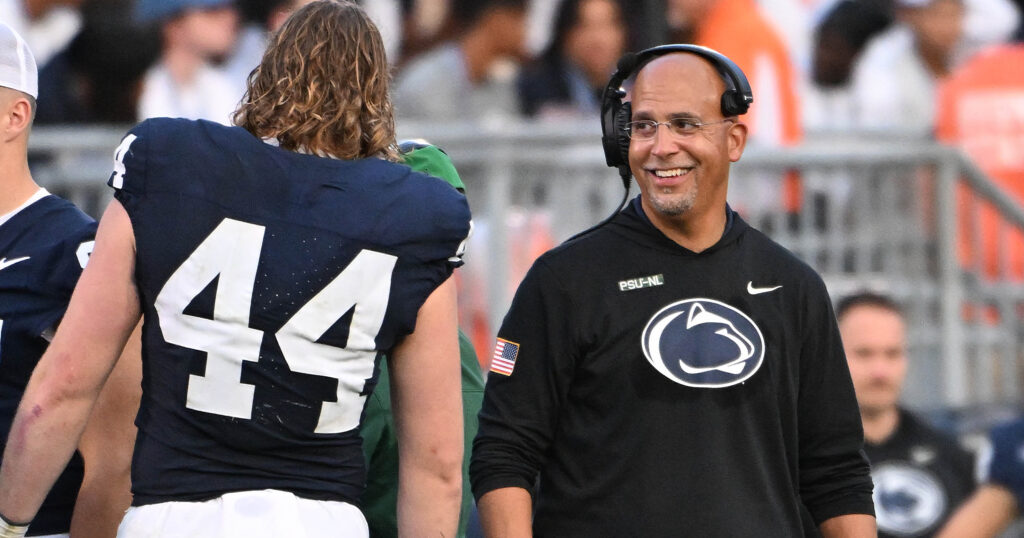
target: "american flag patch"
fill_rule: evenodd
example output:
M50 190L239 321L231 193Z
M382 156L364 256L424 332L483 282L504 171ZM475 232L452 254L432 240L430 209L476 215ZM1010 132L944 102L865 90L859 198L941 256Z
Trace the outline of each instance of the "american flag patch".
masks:
M491 361L490 371L508 376L512 373L519 350L519 344L498 338Z

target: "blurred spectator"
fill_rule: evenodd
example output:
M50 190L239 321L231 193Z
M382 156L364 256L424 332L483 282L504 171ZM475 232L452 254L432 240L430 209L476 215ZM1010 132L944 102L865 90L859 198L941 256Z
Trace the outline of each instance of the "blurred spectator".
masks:
M964 25L964 39L958 46L955 56L955 64L959 65L981 50L995 44L1005 43L1013 39L1022 19L1022 4L1024 0L965 0L966 15Z
M393 64L399 58L403 28L403 0L355 0L375 23L381 35L388 61Z
M36 116L36 124L99 123L130 123L135 121L142 76L158 57L160 45L159 37L132 23L130 5L127 1L91 2L83 6L83 27L65 49L58 53L40 73L38 106Z
M35 55L37 65L41 68L45 66L55 54L66 46L79 30L82 25L81 16L78 9L83 0L0 0L0 21L8 25L22 35Z
M135 10L138 21L156 25L163 40L161 58L145 75L138 113L138 119L163 116L193 119L205 119L230 124L230 117L241 97L235 86L224 72L212 64L230 53L235 43L237 32L238 14L231 0L139 0Z
M392 61L396 65L402 65L418 55L433 48L440 43L450 40L454 37L451 20L449 0L403 0L402 4L403 22L399 57Z
M850 84L853 67L869 39L881 32L891 24L891 13L879 3L861 0L840 0L825 13L813 34L809 82L803 92L803 125L810 130L832 130L849 129L857 123Z
M935 103L935 90L938 80L948 74L953 64L955 50L963 35L964 9L962 0L898 0L897 23L871 41L854 68L852 88L858 128L887 129L920 136L931 134L934 125Z
M997 47L981 52L951 74L938 89L937 135L940 140L958 146L1018 204L1024 204L1024 43ZM982 274L997 278L1009 275L1017 280L1024 279L1024 236L1017 230L1012 231L991 205L982 203L977 219L972 218L969 193L963 189L960 193L961 234L959 247L961 259L970 267L979 269ZM1001 234L1000 227L1007 231Z
M617 62L627 48L627 27L619 0L563 0L557 14L551 42L539 58L526 66L520 74L517 84L522 113L530 117L557 118L572 115L593 118L599 116L601 95L608 79L615 70Z
M525 57L526 0L454 0L452 14L459 29L460 38L443 44L415 59L397 75L393 99L399 119L426 119L438 121L502 119L517 115L518 108L514 88L515 66Z
M869 42L866 49L854 68L852 88L858 126L863 128L892 130L907 134L931 136L935 124L935 90L938 83L957 65L984 47L1007 39L1016 26L1020 16L1014 5L1005 0L897 0L895 11L895 24Z
M861 414L865 440L864 449L871 464L878 535L883 538L932 536L960 503L969 496L974 487L974 462L971 454L959 446L956 440L936 430L900 405L900 396L908 369L905 319L899 305L887 296L862 291L845 298L837 304L836 315Z
M836 131L865 127L860 108L865 101L872 102L871 98L856 97L851 81L854 68L866 55L864 48L884 31L893 32L897 12L904 13L903 5L913 7L925 4L927 0L877 0L839 0L823 13L813 35L810 75L803 90L804 125L807 129ZM1008 0L964 0L961 35L948 55L948 62L954 66L981 49L1009 38L1020 17L1019 10ZM878 89L879 99L887 99L900 83L892 82L892 73L901 71L900 67L884 67L886 63L895 62L899 52L891 48L894 38L889 38L871 47L873 60L862 60L873 65L864 69L869 82L862 83L859 91L870 95L877 79L889 80L884 89ZM957 17L934 17L930 25L939 29L925 30L934 35L944 25L949 30ZM899 45L905 53L912 40L905 35ZM869 124L869 128L890 128ZM925 48L929 47L927 38L922 41ZM908 24L900 21L899 28ZM907 34L909 30L897 32Z
M1024 43L1024 0L1014 0L1017 11L1021 16L1015 30L1011 35L1009 41L1013 42Z
M237 86L236 95L241 96L244 92L249 74L260 62L271 35L278 30L291 13L313 0L237 0L236 4L242 21L232 53L224 62L223 70ZM362 0L357 1L374 21L382 35L389 61L393 61L398 53L401 20L400 7L396 0Z
M802 73L806 73L808 69L811 38L813 29L812 18L817 5L826 0L757 0L757 4L761 12L774 28L778 30L779 36L787 48L788 54L797 70Z
M746 74L756 99L743 121L749 128L748 145L774 147L798 143L802 135L798 94L798 74L786 46L777 31L762 14L754 0L667 0L667 15L672 41L707 46L731 58ZM730 203L749 220L757 221L766 212L782 210L795 215L802 202L800 179L794 174L763 173L750 176L730 189Z
M270 36L274 32L281 26L291 13L312 0L242 0L237 4L243 21L233 51L224 63L223 70L236 86L236 94L239 98L244 93L249 74L261 61Z
M668 18L674 42L698 44L712 48L731 58L745 73L757 98L744 120L749 128L749 143L772 146L797 143L801 136L800 116L797 89L797 72L779 33L761 13L754 0L668 0Z
M846 132L859 123L850 84L852 69L869 39L881 32L892 23L891 7L887 0L840 0L827 10L814 32L809 76L803 79L801 103L804 127L810 131ZM854 185L856 172L848 167L827 168L814 168L803 173L804 187L813 199L816 222L827 222L831 213L843 214L849 209L847 204Z

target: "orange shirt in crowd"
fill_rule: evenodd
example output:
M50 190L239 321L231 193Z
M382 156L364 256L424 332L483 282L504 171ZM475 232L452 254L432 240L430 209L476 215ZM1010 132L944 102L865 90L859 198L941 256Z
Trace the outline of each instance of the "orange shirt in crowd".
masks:
M798 143L802 136L796 69L783 40L772 25L760 12L754 0L718 0L711 8L706 18L697 30L694 43L712 48L732 59L744 71L754 92L754 103L743 121L749 125L750 141L755 144L770 146L792 145ZM800 184L795 174L788 174L785 182L784 207L792 211L800 207Z
M999 45L979 53L956 71L938 88L937 136L939 140L958 146L992 179L1019 204L1024 205L1024 45ZM972 196L965 187L959 192L960 214L959 254L965 265L973 266L981 255L981 267L989 277L1005 275L1000 266L1000 251L1006 256L1010 277L1024 280L1024 235L1019 232L1004 233L1002 242L998 233L1001 220L996 210L985 203L980 210L981 244L975 244L976 233L967 210Z

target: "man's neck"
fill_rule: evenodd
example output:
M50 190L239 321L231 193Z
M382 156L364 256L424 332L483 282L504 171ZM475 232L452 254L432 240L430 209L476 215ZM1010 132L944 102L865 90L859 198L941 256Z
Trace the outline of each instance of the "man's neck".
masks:
M870 443L875 445L883 443L893 435L899 425L900 418L899 407L893 407L875 411L861 409L861 414L865 440Z
M31 176L24 150L16 147L8 146L1 149L0 158L0 216L17 208L30 198L39 188Z
M690 209L683 215L673 217L661 214L651 208L646 200L642 200L642 207L650 222L667 237L686 249L696 253L701 252L717 244L724 234L727 222L727 217L724 203L709 210L697 213L695 209Z

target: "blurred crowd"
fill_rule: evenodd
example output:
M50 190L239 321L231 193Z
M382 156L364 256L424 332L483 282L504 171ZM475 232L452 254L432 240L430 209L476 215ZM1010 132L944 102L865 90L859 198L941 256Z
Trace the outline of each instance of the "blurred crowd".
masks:
M1024 84L1019 52L1024 35L1021 15L1023 0L669 0L626 2L618 0L362 0L381 28L395 72L394 99L400 119L495 121L523 118L552 121L594 120L600 105L600 93L622 52L671 41L707 45L734 59L750 78L756 99L748 118L755 144L792 144L806 131L872 129L955 139L972 136L980 124L990 131L992 113L1020 106L1019 102L970 102L960 114L952 103L977 85ZM0 0L0 19L25 35L41 66L38 123L122 123L163 115L203 118L227 123L269 36L304 0ZM985 74L1001 70L1005 81Z
M750 126L750 146L774 147L798 144L810 133L882 133L936 139L959 146L1007 193L1024 204L1024 0L502 0L360 0L380 27L393 68L392 94L399 121L468 122L491 126L518 120L597 125L602 92L622 53L664 43L693 43L710 47L733 59L749 77L756 100L744 120ZM157 115L228 122L268 41L290 13L310 0L0 0L0 19L25 36L41 67L36 124L129 123ZM783 211L792 215L823 198L836 208L854 183L839 170L835 174L756 173L730 196L733 207L755 223L759 214ZM1015 277L1024 280L1024 237L1012 231L1009 240L998 240L1003 223L995 210L982 204L982 217L960 225L982 228L961 234L960 256L979 273L996 274L1009 258ZM530 260L554 242L541 224L536 247L522 259ZM960 203L972 203L964 191Z
M393 97L399 120L492 123L518 119L595 124L604 86L623 52L669 42L706 45L735 60L751 81L756 102L744 119L750 127L752 145L774 147L799 143L807 132L875 131L933 138L962 146L987 173L1024 201L1024 103L1024 26L1021 22L1022 0L579 0L361 0L381 30L394 71ZM155 116L175 116L227 123L269 38L291 13L309 0L0 0L0 19L25 35L41 66L37 124L127 123ZM753 180L733 202L741 212L754 213L767 209L798 210L803 179L791 175ZM757 207L770 199L772 207Z

